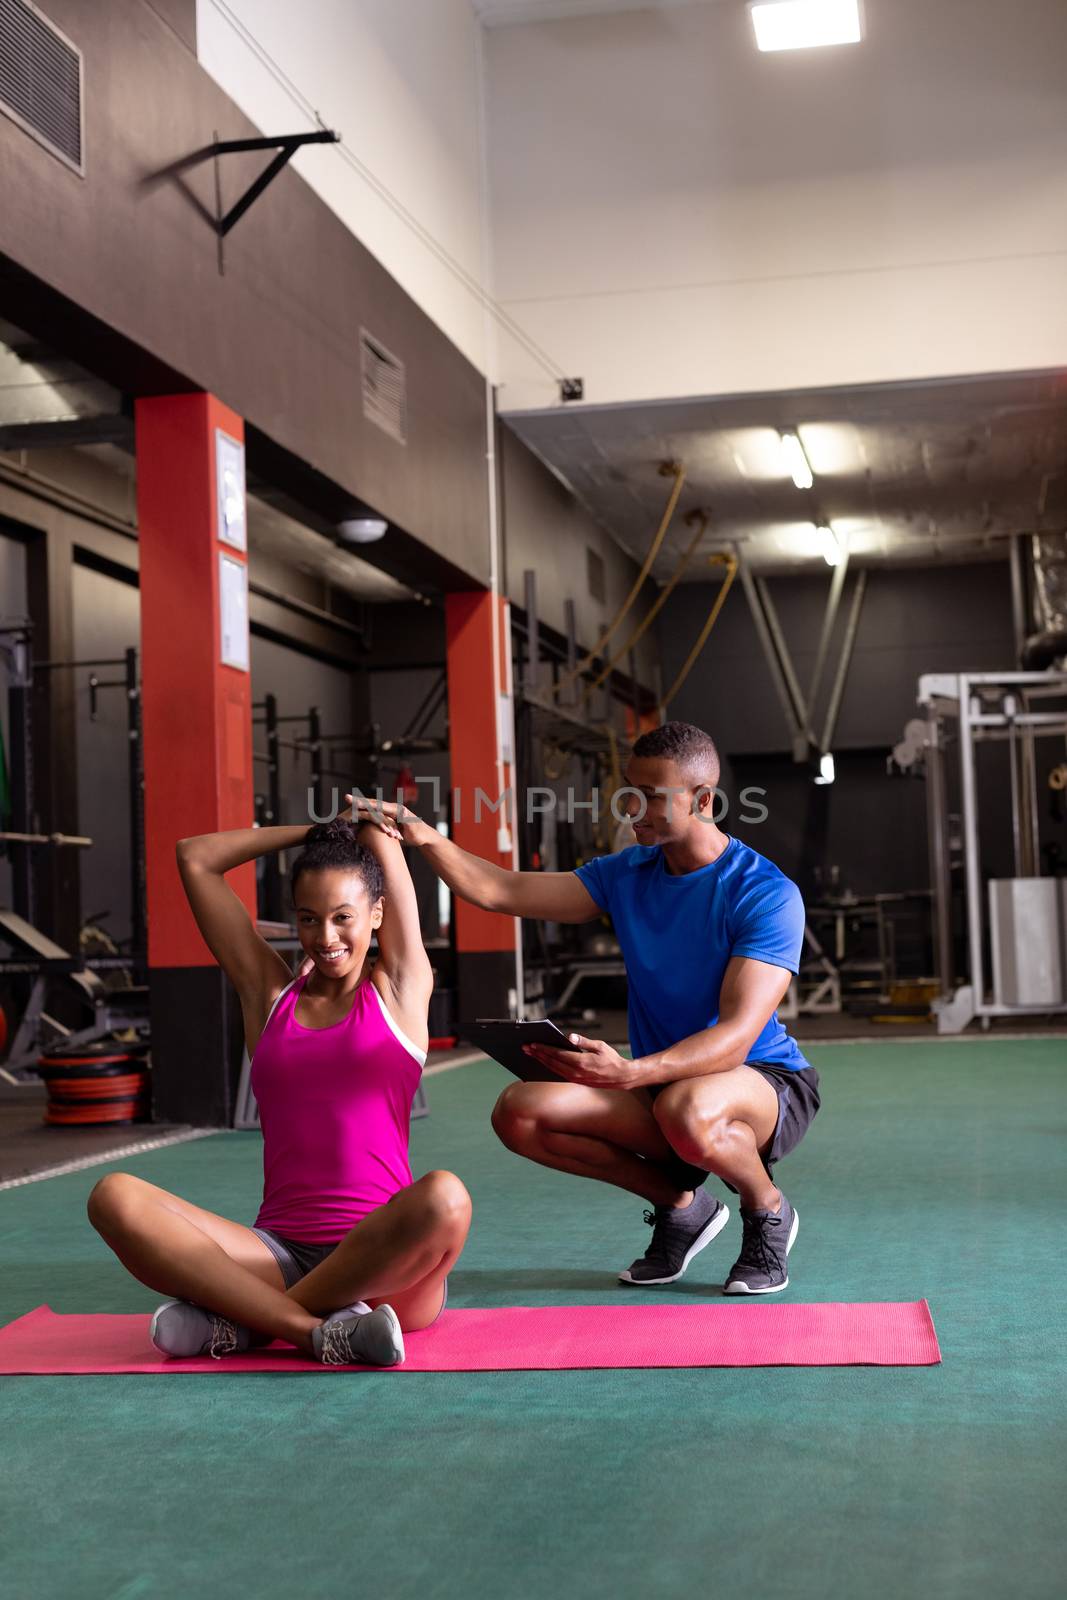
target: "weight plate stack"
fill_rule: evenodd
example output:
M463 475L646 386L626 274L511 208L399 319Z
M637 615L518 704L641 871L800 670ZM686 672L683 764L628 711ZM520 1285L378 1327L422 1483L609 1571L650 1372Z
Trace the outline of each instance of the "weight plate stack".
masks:
M148 1045L111 1040L82 1046L56 1047L39 1057L36 1070L48 1087L48 1102L44 1119L46 1124L60 1126L130 1123L147 1118L149 1111L149 1084Z

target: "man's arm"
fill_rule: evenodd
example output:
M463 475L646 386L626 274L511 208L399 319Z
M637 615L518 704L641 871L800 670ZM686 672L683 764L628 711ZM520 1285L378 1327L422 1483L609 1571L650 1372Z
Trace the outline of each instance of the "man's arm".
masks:
M398 828L405 842L416 846L433 869L457 896L483 909L515 916L569 923L584 923L604 914L575 873L516 872L505 869L465 851L404 807L399 812L396 804L359 797L355 803L360 817L377 822L380 818Z
M634 1062L639 1084L652 1085L729 1070L744 1063L751 1047L787 993L792 974L789 970L747 957L733 957L728 964L721 987L718 1021L711 1027L688 1037L668 1049L650 1054Z
M635 1089L729 1070L745 1062L748 1051L788 989L791 971L750 958L734 957L729 963L721 986L719 1019L716 1024L682 1040L671 1048L629 1061L609 1044L573 1033L568 1035L574 1052L533 1043L524 1047L525 1052L569 1081L595 1087Z

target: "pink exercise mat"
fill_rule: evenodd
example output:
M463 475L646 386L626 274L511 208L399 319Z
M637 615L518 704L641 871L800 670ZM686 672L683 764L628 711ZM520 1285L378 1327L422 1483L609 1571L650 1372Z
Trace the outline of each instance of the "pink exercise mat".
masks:
M603 1305L447 1310L431 1328L407 1335L407 1361L393 1372L642 1368L869 1365L933 1365L942 1358L926 1300L907 1303L754 1303ZM367 1368L327 1369L278 1344L245 1355L174 1360L161 1358L149 1341L147 1315L58 1315L43 1305L0 1330L0 1374L316 1372Z

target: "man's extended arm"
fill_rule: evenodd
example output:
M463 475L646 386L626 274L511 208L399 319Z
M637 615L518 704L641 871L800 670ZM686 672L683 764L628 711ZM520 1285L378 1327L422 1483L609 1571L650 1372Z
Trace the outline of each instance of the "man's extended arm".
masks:
M395 804L358 797L356 803L360 815L373 822L382 819L398 828L405 842L417 847L433 869L457 896L483 909L518 916L570 923L592 921L603 913L575 873L514 872L465 851L404 807L400 811Z

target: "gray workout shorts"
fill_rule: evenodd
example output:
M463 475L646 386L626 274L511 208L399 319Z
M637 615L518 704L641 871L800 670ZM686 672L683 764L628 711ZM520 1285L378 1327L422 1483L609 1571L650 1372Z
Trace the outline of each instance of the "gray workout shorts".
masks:
M336 1244L314 1244L288 1239L269 1230L253 1227L252 1231L266 1244L279 1264L287 1289L291 1288L337 1249Z
M314 1244L288 1239L272 1231L253 1226L252 1231L263 1241L274 1256L282 1272L286 1289L290 1289L337 1249L337 1244ZM448 1283L446 1278L441 1306L438 1316L444 1311L448 1297Z

